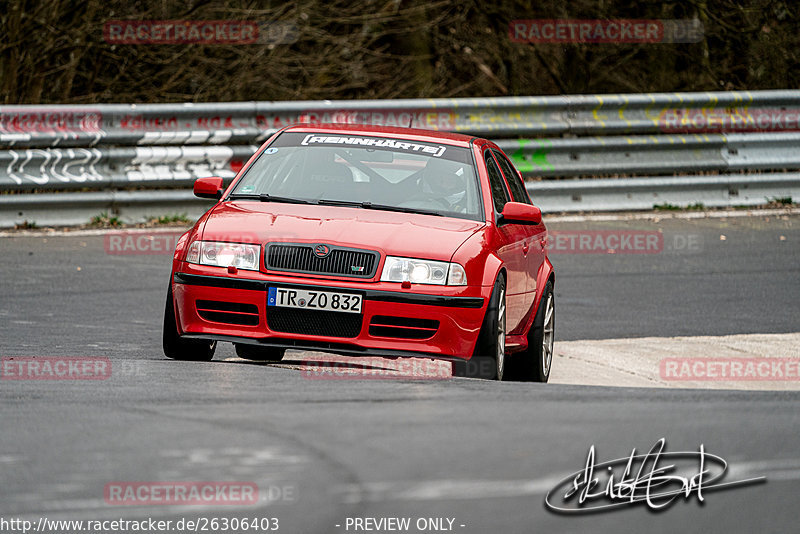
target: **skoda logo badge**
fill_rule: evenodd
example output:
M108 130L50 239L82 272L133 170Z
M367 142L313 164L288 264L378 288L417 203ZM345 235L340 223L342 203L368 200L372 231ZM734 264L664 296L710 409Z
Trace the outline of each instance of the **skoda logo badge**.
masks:
M329 246L323 244L319 244L314 247L314 253L317 257L322 258L326 257L330 252L331 251Z

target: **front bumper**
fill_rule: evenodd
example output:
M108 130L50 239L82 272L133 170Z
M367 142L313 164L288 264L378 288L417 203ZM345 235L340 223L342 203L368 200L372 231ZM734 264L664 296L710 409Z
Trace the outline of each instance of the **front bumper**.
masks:
M449 287L417 285L408 290L400 289L400 284L381 282L360 283L349 280L302 279L298 277L270 276L255 272L246 274L260 278L245 278L222 275L219 270L183 264L183 271L174 273L172 289L179 331L187 337L301 349L320 350L343 354L393 357L406 356L432 356L451 359L469 358L473 351L485 313L491 289L480 286ZM270 286L304 289L360 293L363 297L360 325L346 335L318 335L308 332L296 333L272 329L268 318L267 291ZM437 324L437 328L425 330L433 335L423 339L398 338L395 330L389 329L392 335L385 335L386 329L374 328L376 322L384 322L387 317L414 323ZM238 317L238 311L213 315L198 311L198 300L236 304L230 310L247 310L247 324L230 324L220 317Z

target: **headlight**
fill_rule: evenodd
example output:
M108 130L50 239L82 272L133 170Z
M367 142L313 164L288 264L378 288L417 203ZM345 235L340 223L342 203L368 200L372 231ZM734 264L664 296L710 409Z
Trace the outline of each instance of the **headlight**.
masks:
M386 258L381 277L381 281L396 282L408 281L420 284L451 285L467 285L465 269L460 264L435 261L396 257L390 256Z
M259 270L260 246L256 245L202 241L194 241L190 246L186 258L186 262L204 265L223 267L234 266L240 269Z

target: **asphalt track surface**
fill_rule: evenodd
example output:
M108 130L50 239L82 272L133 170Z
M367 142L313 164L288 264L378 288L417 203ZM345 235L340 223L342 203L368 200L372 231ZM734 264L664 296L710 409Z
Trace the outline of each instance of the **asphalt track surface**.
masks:
M26 236L0 239L0 356L98 356L111 358L112 376L102 381L0 381L0 518L99 519L277 517L281 532L357 532L346 528L347 517L454 518L454 532L793 532L798 528L796 497L800 489L800 425L798 393L599 387L485 382L466 379L438 380L312 379L295 369L236 360L230 346L221 347L213 363L166 361L160 350L160 328L170 257L106 255L102 236L60 237ZM772 217L730 219L557 223L551 229L663 229L665 248L658 254L557 254L552 258L557 270L557 340L659 336L797 332L800 314L800 217ZM545 494L561 480L584 467L589 447L595 444L598 463L645 451L663 436L669 451L696 451L700 447L729 461L728 481L766 476L766 482L704 493L655 514L642 505L586 516L554 514L544 507ZM261 500L256 506L114 506L104 503L103 488L111 482L150 481L247 481L257 483ZM698 235L701 247L683 251L671 235ZM313 359L313 354L288 353L287 360Z

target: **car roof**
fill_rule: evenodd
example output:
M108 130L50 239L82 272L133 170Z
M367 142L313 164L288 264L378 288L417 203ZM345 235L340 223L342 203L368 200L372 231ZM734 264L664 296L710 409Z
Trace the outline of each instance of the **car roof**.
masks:
M443 131L398 127L345 124L298 124L286 128L284 132L332 133L358 135L370 135L380 137L391 137L424 142L441 143L458 146L468 147L471 141L477 138L473 136Z

